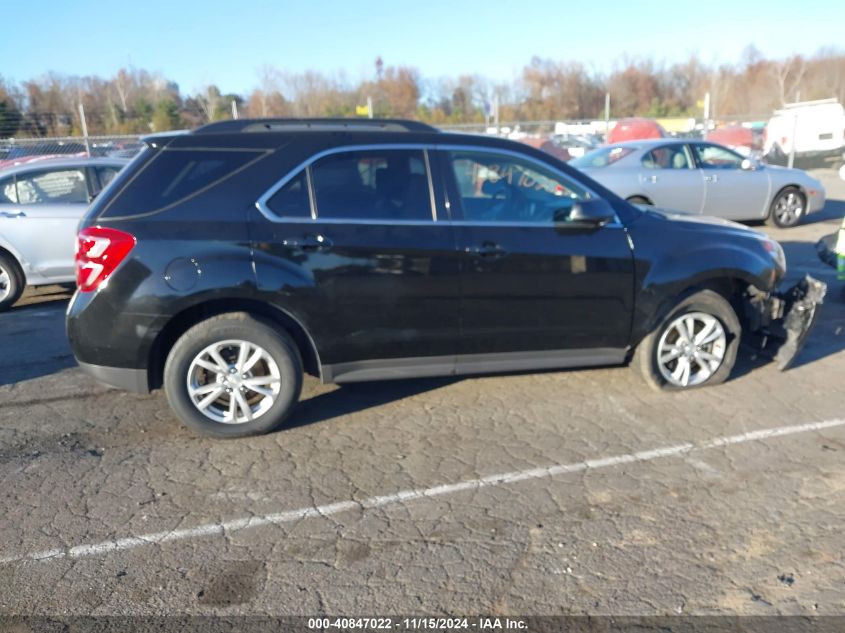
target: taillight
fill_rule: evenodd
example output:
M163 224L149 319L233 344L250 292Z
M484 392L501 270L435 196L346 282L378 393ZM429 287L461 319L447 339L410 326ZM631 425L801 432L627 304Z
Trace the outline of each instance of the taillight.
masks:
M89 227L80 231L77 237L76 254L76 277L78 289L84 292L91 292L100 287L114 271L132 249L136 242L135 237L128 233L111 228L95 227Z

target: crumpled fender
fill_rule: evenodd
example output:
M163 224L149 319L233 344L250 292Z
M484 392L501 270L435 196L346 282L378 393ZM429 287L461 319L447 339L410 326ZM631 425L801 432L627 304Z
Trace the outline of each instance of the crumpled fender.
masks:
M785 370L790 367L801 350L817 320L820 308L827 290L826 283L807 275L803 279L785 291L766 293L753 287L749 288L749 299L746 304L747 316L752 330L761 336L761 347L771 353L780 370Z

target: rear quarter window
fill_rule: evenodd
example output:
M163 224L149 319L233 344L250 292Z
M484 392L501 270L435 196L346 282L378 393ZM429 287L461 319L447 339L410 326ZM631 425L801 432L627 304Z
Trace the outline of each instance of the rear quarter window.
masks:
M221 182L263 156L265 152L252 150L165 149L155 152L147 161L140 161L135 169L127 168L125 178L117 177L125 183L106 205L100 217L115 217L147 215L163 211L207 190Z

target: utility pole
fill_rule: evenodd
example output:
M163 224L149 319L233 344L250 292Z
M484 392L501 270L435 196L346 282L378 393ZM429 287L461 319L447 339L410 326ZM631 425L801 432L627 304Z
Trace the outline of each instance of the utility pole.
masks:
M371 119L375 118L374 117L373 108L373 101L371 96L368 96L367 99L368 118Z
M239 114L237 104L237 102L233 99L231 102L231 106L232 116L235 121L239 118Z
M704 116L702 138L706 140L708 133L709 129L710 109L710 92L706 92L704 100L704 105L703 118Z
M494 95L493 109L494 123L497 137L499 134L500 129L499 108L499 94Z
M79 110L80 118L87 156L89 157L91 156L90 147L88 136L87 122L86 121L83 104L80 101L79 106Z
M607 142L607 137L609 134L610 105L610 94L608 91L605 96L605 142Z

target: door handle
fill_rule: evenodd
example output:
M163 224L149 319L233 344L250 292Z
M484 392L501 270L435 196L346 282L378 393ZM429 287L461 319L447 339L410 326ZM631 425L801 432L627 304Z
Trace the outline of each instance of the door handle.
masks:
M333 242L324 236L320 235L306 235L299 238L290 238L283 240L283 245L287 247L307 251L327 251L333 246Z
M12 211L4 211L0 212L0 216L8 218L13 218L26 217L26 215L23 211L17 210Z
M504 256L508 253L497 244L490 242L484 242L481 246L469 247L465 248L466 252L472 255L488 259L492 259Z
M717 182L719 178L715 175L705 175L704 177L704 181L709 182Z
M656 175L641 175L640 178L640 182L647 183L657 183L658 181L658 176Z

